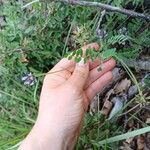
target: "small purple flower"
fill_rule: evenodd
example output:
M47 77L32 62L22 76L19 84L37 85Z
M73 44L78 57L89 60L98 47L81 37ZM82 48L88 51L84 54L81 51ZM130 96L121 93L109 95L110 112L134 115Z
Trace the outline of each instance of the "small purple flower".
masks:
M21 80L23 81L24 85L32 86L33 85L37 82L36 78L33 76L31 72L30 73L26 73L22 78Z
M118 30L119 34L126 35L128 35L128 29L125 27L123 27Z
M96 32L98 38L103 39L105 39L107 36L108 35L106 31L101 29L98 29Z

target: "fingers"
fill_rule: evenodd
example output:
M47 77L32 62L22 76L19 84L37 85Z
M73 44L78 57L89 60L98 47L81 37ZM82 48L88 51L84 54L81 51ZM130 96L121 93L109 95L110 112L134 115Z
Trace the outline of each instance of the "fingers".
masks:
M100 59L97 58L97 59L93 61L89 61L90 70L91 70L100 65L101 62Z
M71 72L74 65L75 67L75 63L76 62L72 61L69 60L65 58L63 59L56 64L46 75L44 79L44 84L43 84L47 89L50 88L56 87L60 85L66 81L71 75Z
M74 71L72 75L69 79L68 82L69 82L76 87L78 87L78 90L82 90L87 80L89 73L89 63L88 61L85 65L84 60L83 58L79 63L76 64ZM83 53L83 57L84 57L86 50L86 49L91 48L95 48L93 49L97 50L99 49L99 45L96 43L92 43L87 45L83 47L82 46ZM98 64L95 64L99 62L94 62L96 63L92 65L94 66L96 65Z
M103 63L102 67L102 71L99 71L97 70L99 67L100 66L96 67L90 71L89 76L87 80L87 82L85 86L85 89L91 84L103 75L107 72L111 70L115 67L116 63L114 59L111 59Z
M78 90L83 90L83 88L85 84L89 74L89 63L87 63L85 64L83 59L78 63L76 65L74 71L72 75L68 80L67 82L71 84L76 88L78 88Z
M48 81L53 80L54 82L54 79L56 84L56 80L58 85L59 85L63 83L67 80L69 79L69 78L73 72L75 68L75 64L76 64L74 60L69 60L66 58L64 58L58 62L48 73L46 76L46 79L44 80ZM87 48L95 48L93 49L97 50L99 49L99 45L96 43L92 43L87 45L83 47L82 46L83 53L85 52ZM93 62L90 62L90 67L91 69L99 65L100 62L97 60ZM57 80L56 78L57 76ZM83 55L84 57L84 54Z
M64 69L65 70L66 69L71 72L73 71L73 66L75 66L75 62L73 60L69 60L66 58L64 58L58 62L52 69L51 71L54 70L52 71L57 70L63 70Z
M103 87L107 85L111 80L113 76L111 71L110 71L106 73L94 82L87 88L85 92L87 96L89 101L93 99L93 98L97 93L103 89Z
M57 72L53 74L56 75L59 77L63 78L62 80L61 78L61 83L62 83L68 79L71 75L73 71L75 66L75 62L73 60L69 60L66 58L64 58L58 62L51 71L51 72L55 71L54 72L56 71Z
M68 71L72 73L74 69L75 65L76 64L74 60L69 60L66 58L64 58L58 62L50 71L51 72L59 71L58 72L57 74L60 75L61 73L61 76L64 72L65 74L67 70ZM99 45L96 43L92 43L87 45L82 47L83 52L85 52L87 48L95 48L93 49L97 50L99 49ZM100 61L99 63L99 60L97 60L95 61L90 63L91 65L91 69L98 65L99 65ZM59 72L60 70L60 74Z

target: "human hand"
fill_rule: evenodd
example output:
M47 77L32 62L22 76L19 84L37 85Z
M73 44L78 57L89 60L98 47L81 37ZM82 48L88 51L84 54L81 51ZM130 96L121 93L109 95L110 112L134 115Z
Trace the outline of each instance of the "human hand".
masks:
M26 149L31 150L47 150L56 149L54 150L61 149L73 149L73 148L78 137L83 123L84 115L87 110L91 100L112 78L112 74L111 70L115 67L115 62L112 58L103 64L103 70L100 72L97 71L97 67L100 65L100 61L96 60L93 62L89 62L85 63L82 61L76 64L73 60L68 60L65 58L55 65L45 77L42 89L40 100L38 117L36 122L31 132L30 133L21 145L20 148L22 150ZM88 48L95 48L97 51L99 48L98 44L92 43L82 48L83 52Z

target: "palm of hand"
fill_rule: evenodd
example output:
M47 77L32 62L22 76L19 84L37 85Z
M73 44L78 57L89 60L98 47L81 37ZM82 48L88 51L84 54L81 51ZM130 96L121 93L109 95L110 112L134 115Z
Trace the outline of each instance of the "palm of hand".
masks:
M41 95L39 114L40 118L46 118L47 122L49 119L49 125L50 127L54 126L55 129L65 137L70 136L68 137L74 136L78 137L83 120L84 113L87 109L91 99L112 79L112 74L110 71L115 65L115 60L111 59L103 64L103 71L99 72L98 73L97 68L101 62L97 60L95 62L91 62L83 66L79 69L76 65L74 61L70 61L66 59L62 59L45 77ZM55 114L55 117L50 118L49 114ZM92 46L97 49L96 45ZM61 128L59 127L61 124Z

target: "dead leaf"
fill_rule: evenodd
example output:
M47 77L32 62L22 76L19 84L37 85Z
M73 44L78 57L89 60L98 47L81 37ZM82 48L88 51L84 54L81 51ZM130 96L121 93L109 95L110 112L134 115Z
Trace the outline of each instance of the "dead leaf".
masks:
M135 145L135 142L134 137L132 137L127 139L126 139L125 143L129 144L131 147L131 145ZM131 128L127 131L130 132L132 131L132 128Z
M131 80L129 80L127 78L123 79L120 83L117 84L114 90L116 94L119 94L127 91L131 84Z
M128 91L128 98L131 99L138 93L138 89L136 85L134 85L130 87Z
M25 63L29 62L28 59L27 59L24 57L23 56L20 60L20 62Z
M145 137L146 141L146 145L150 150L150 132L146 134L146 139Z
M118 116L116 115L120 112L126 101L126 97L124 96L118 96L114 97L111 101L114 105L109 115L109 119L111 119L116 116Z
M21 49L20 54L21 52L21 57L19 61L22 63L26 63L29 62L27 58L25 57L27 57L25 53L24 55L24 53Z
M108 115L111 110L113 104L111 104L113 103L107 100L104 102L104 103L103 107L101 111L102 114L106 116L108 116Z
M150 124L150 118L147 118L146 120L146 124Z
M129 146L131 145L125 142L123 142L123 145L125 146L122 146L122 150L134 150Z
M121 70L121 68L119 68L115 67L112 71L113 77L114 79L120 76Z
M128 123L128 127L131 128L135 127L134 126L134 120L132 119L130 119Z
M126 143L131 144L132 141L133 143L134 138L133 137L131 138L126 139Z
M90 114L96 113L98 110L98 104L99 106L98 101L99 96L98 98L98 96L100 95L96 95L93 99L90 104L90 112L89 110Z
M110 97L113 93L114 95L114 89L110 89L107 93L104 99L104 102L108 100L109 100Z
M143 135L139 135L137 138L137 150L144 150L145 142L145 137Z

